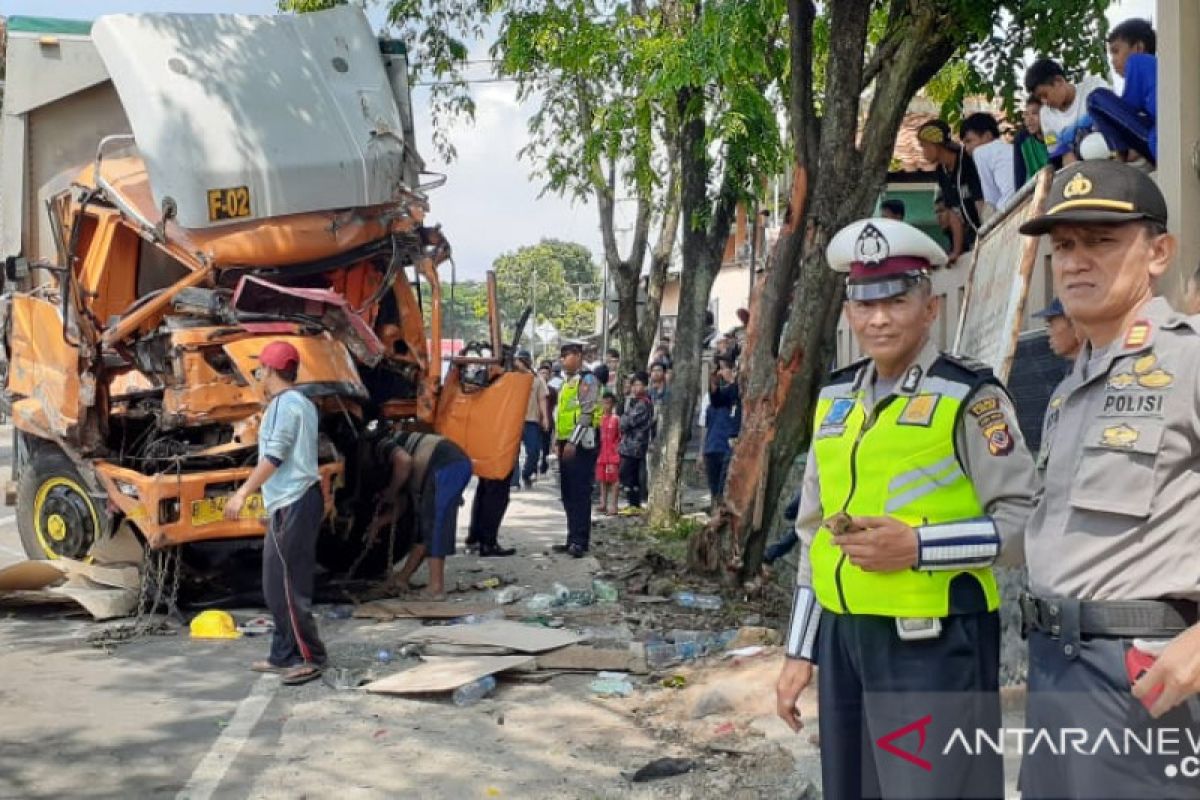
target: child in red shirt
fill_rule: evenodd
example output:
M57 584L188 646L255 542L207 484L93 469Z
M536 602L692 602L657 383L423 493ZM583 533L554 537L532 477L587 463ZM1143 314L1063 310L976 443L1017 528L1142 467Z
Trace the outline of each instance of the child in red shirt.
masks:
M602 398L603 417L599 427L600 435L600 448L596 465L596 478L600 486L600 502L599 511L608 515L617 514L619 487L619 472L620 456L618 450L620 438L620 421L615 412L617 398L610 392L605 392Z

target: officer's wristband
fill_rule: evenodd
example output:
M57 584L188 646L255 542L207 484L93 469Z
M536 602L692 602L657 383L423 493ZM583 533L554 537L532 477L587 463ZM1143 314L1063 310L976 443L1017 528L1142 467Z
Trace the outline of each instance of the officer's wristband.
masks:
M821 608L810 586L796 586L791 619L789 624L785 652L789 658L806 660L815 662L815 641L821 612Z
M989 516L975 519L932 525L927 525L916 528L918 539L918 570L953 570L989 567L998 557L1000 546L1000 537L994 522Z

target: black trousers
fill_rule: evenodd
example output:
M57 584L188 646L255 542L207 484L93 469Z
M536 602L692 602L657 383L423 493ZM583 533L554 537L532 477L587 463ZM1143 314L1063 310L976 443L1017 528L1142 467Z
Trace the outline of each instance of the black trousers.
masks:
M549 469L549 457L554 440L552 432L542 431L541 432L541 455L539 473L546 474Z
M627 456L621 456L619 471L620 483L626 490L628 503L631 507L640 508L642 503L644 492L643 476L645 469L645 458L638 458Z
M598 447L586 448L576 447L574 457L563 459L560 452L560 493L567 519L567 545L575 544L586 550L590 544L591 510L591 498L595 475L595 467L599 451Z
M273 665L283 667L307 663L322 665L327 659L325 648L319 637L316 622L312 614L312 603L317 539L324 514L324 500L319 484L314 484L295 502L271 513L264 543L262 577L264 598L274 620L274 628L268 661Z
M468 539L468 543L475 543L485 546L498 546L498 532L510 501L512 475L502 479L479 479L472 505Z
M1004 790L1002 757L991 752L980 755L941 755L954 727L967 731L973 743L976 727L995 736L1001 725L998 685L1000 626L997 612L955 614L942 620L943 630L939 638L920 641L901 641L892 617L824 613L818 628L819 719L823 796L831 800L857 800L865 798L1001 798ZM894 751L879 744L882 738ZM912 756L897 755L895 749Z
M1160 739L1157 730L1178 741L1178 748L1153 746L1148 752L1135 746L1115 754L1110 746L1083 746L1086 756L1069 747L1058 753L1042 748L1027 750L1021 765L1020 784L1023 798L1102 798L1128 800L1136 798L1200 798L1200 762L1187 733L1200 730L1200 710L1194 697L1155 721L1130 693L1131 681L1124 661L1132 639L1084 637L1079 634L1078 603L1067 600L1061 604L1061 633L1056 637L1040 632L1029 633L1029 664L1025 728L1047 731L1051 741L1057 742L1064 728L1084 732L1088 742L1096 742L1102 731L1109 731L1121 748L1126 730L1142 742Z

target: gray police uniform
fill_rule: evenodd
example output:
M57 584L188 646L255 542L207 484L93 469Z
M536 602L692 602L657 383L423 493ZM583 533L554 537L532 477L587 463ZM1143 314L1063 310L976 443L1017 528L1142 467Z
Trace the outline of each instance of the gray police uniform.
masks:
M1180 315L1159 297L1147 303L1124 336L1099 353L1086 346L1049 403L1037 469L1044 486L1027 529L1025 545L1032 596L1022 601L1030 645L1027 728L1048 729L1056 742L1063 728L1084 728L1093 740L1106 728L1120 737L1127 728L1144 740L1147 729L1186 727L1198 732L1195 698L1156 722L1130 693L1131 680L1124 660L1133 638L1168 639L1196 621L1196 601L1200 599L1200 457L1200 318ZM1200 784L1178 772L1180 756L1112 755L1106 746L1096 754L1027 752L1021 771L1024 797L1200 797ZM1182 731L1184 755L1193 753Z
M998 692L1000 633L998 613L991 611L978 581L966 571L950 583L950 615L941 620L942 634L934 640L901 641L893 618L822 610L809 588L813 584L809 551L822 521L839 509L822 509L818 464L810 447L796 523L800 547L797 598L787 653L818 663L823 792L829 798L892 797L1000 797L1004 791L1001 758L937 759L947 737L946 723L995 729L1000 725ZM1022 535L1031 509L1035 490L1033 460L1025 446L1011 401L987 370L978 370L940 353L928 342L910 369L895 384L879 380L872 362L862 362L839 373L851 395L860 392L867 410L929 392L961 391L965 410L954 426L954 451L992 526L988 534L966 544L986 557L965 560L962 569L1022 562ZM928 773L873 744L883 734L932 712L935 718L924 754L934 762ZM920 534L922 564L932 561L934 550L950 541ZM1002 432L1008 435L1002 447L995 446ZM956 531L953 542L960 544L966 540Z

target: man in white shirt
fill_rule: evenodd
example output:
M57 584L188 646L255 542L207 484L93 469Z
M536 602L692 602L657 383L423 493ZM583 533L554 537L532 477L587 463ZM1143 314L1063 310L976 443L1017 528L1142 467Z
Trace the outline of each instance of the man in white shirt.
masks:
M979 112L967 116L960 125L960 139L964 148L973 158L980 180L985 202L994 210L1003 207L1014 194L1014 183L1013 146L1001 138L999 127L994 117L987 113Z
M1051 59L1043 58L1034 62L1027 71L1025 77L1025 86L1028 93L1037 97L1042 103L1040 118L1043 135L1051 159L1061 159L1064 165L1075 161L1074 146L1079 131L1091 131L1092 125L1086 107L1087 97L1097 88L1108 88L1108 84L1100 77L1093 75L1085 75L1078 85L1067 80L1062 66Z

